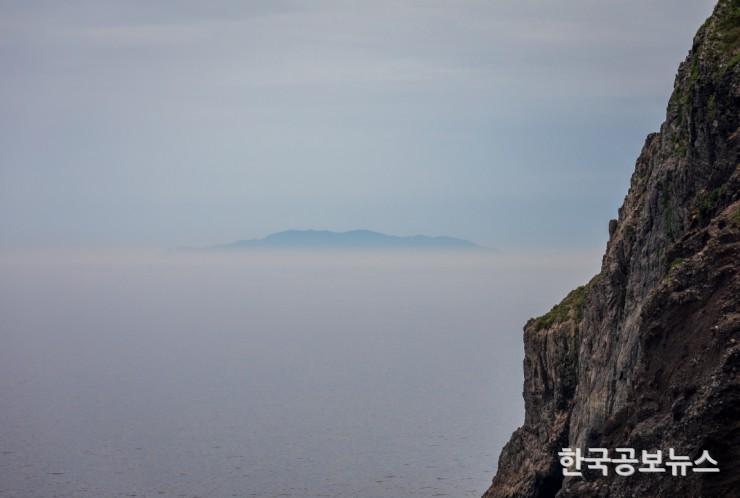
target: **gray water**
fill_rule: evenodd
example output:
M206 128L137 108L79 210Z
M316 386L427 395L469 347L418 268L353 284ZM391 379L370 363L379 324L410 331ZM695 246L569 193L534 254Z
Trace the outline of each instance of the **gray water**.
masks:
M530 316L546 311L565 291L587 280L599 261L593 254L571 257L541 254L300 254L292 253L243 255L43 252L3 254L0 268L0 497L13 497L316 497L479 496L491 480L500 448L523 417L521 324Z

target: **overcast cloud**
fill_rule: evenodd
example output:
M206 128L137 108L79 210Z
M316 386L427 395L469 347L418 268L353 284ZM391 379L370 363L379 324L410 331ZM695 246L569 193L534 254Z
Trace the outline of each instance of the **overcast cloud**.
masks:
M606 242L608 218L614 217L645 135L660 125L678 63L685 57L696 29L710 13L714 1L639 0L613 1L569 0L560 2L512 1L417 2L349 1L158 2L144 1L0 2L0 240L3 247L147 245L193 245L256 237L287 228L372 229L401 235L417 233L453 235L496 246L597 246Z

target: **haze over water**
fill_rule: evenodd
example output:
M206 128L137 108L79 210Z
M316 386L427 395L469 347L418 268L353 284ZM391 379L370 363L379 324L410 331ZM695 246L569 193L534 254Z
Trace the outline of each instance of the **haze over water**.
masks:
M522 421L521 378L521 328L526 318L543 313L570 289L586 281L598 269L598 252L577 254L565 256L549 253L247 253L243 254L68 252L4 253L0 265L0 497L218 497L249 496L336 497L479 496L490 482L502 444Z

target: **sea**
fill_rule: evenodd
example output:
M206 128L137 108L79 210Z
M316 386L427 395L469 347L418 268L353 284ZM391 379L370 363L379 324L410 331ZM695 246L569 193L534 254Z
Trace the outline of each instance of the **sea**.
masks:
M598 269L600 251L450 251L342 252L308 251L224 253L201 251L56 249L0 252L0 498L201 497L340 497L375 498L480 496L491 482L502 446L523 420L522 379L522 326L528 318L545 312L572 288L587 281Z

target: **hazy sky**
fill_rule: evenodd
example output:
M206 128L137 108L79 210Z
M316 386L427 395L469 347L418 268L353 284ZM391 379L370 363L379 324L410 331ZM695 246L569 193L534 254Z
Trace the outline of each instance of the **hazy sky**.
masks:
M645 134L658 129L678 65L689 49L694 32L711 11L712 0L414 1L208 1L18 1L0 1L0 244L5 247L205 244L260 236L286 228L371 229L402 235L417 233L454 235L497 246L595 246L606 241L608 219L615 216Z

